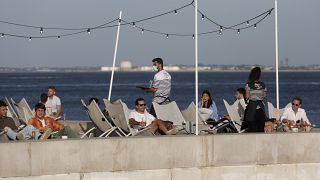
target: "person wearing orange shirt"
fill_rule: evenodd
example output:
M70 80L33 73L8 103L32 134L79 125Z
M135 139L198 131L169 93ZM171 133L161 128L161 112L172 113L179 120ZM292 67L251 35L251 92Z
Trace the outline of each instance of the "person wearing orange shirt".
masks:
M45 113L46 109L45 105L41 103L37 103L35 107L35 117L32 118L28 120L28 124L31 125L32 125L36 128L39 129L40 132L43 132L49 129L50 129L54 132L56 132L50 137L55 138L60 138L63 136L68 136L68 138L79 138L79 135L75 132L68 126L64 126L64 125L56 121L52 118L48 116L45 116Z

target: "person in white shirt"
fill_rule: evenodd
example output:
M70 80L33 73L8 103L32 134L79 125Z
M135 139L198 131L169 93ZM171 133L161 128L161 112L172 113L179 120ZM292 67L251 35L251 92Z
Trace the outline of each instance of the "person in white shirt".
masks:
M60 98L55 95L56 93L56 88L54 86L50 86L49 85L47 94L48 96L47 100L45 104L46 110L46 115L49 116L53 117L54 119L59 118L59 117L61 114L61 103Z
M294 97L292 101L292 107L287 108L285 109L283 114L281 117L281 121L284 123L290 124L291 127L291 125L294 126L294 125L301 126L310 127L311 124L307 117L305 110L301 108L302 101L300 97Z
M166 104L170 102L170 98L169 100L171 89L171 76L167 71L163 69L163 60L160 58L156 58L152 60L153 64L153 69L156 73L157 72L154 76L151 87L149 88L144 88L143 90L148 93L154 93L153 103L154 102L160 104ZM153 106L151 106L150 111L151 114L156 117L156 114L154 110Z
M146 111L146 106L145 102L143 98L137 98L135 102L135 110L131 111L129 115L129 123L132 128L139 130L144 128L148 126L150 126L150 130L153 134L157 134L172 135L176 134L181 130L177 127L174 127L173 123L170 121L165 121L158 119L157 119L152 115Z

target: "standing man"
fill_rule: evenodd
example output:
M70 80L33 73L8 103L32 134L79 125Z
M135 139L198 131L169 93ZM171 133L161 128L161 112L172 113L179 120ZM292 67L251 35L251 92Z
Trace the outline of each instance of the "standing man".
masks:
M160 58L156 58L152 60L153 65L153 69L156 73L157 72L154 76L154 78L151 86L152 87L143 89L143 90L148 93L149 92L155 93L154 94L153 102L160 104L166 104L170 102L169 95L170 97L171 85L171 77L169 73L163 69L163 60ZM156 114L154 109L152 105L149 113L156 117Z
M46 110L46 115L53 117L55 119L59 119L59 117L61 114L61 103L60 98L55 95L56 94L56 90L55 86L50 86L49 85L47 94L48 96L47 100L45 104Z

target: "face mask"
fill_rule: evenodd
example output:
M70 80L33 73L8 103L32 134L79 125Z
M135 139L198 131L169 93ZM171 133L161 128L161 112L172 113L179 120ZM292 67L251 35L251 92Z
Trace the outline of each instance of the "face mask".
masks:
M152 67L153 71L157 72L158 70L157 66L154 66Z

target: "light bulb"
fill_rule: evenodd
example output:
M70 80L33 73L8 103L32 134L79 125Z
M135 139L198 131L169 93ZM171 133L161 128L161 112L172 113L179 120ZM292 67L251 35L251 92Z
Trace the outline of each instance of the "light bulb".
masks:
M238 28L237 33L240 34L240 29L239 30Z
M142 35L144 33L144 29L142 29L141 31Z
M87 31L88 34L92 33L91 32L90 28L88 28Z
M62 37L58 36L58 40L60 40L60 38Z
M177 15L177 10L174 10L175 15Z
M195 35L193 33L192 38L195 39Z
M135 22L132 23L133 27L135 27Z
M167 34L166 36L167 40L169 38L169 34Z
M202 17L202 19L203 21L205 17L203 13L201 19Z
M249 21L247 21L246 24L248 27L250 25Z
M222 33L223 28L224 27L220 26L220 30Z
M43 32L43 28L41 26L40 31L41 35Z
M2 32L1 37L4 37L4 33L3 34Z
M222 34L222 30L219 30L219 34L221 35Z
M29 37L29 41L33 40L32 39L32 37Z
M254 28L257 28L257 26L258 25L254 24Z

